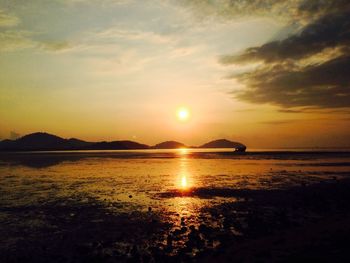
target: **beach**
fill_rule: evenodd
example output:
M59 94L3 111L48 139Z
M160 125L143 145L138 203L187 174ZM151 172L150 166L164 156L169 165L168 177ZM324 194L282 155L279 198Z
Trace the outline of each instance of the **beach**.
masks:
M0 153L0 262L214 262L226 262L234 260L241 262L306 261L343 262L350 259L347 246L350 242L349 192L350 180L350 151L323 151L285 150L253 151L245 153L235 153L227 149L178 149L170 150L45 152L29 153Z

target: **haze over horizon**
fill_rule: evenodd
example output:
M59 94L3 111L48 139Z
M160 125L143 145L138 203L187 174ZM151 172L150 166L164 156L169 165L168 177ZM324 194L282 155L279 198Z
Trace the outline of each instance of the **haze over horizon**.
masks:
M41 131L67 138L73 137L89 141L134 140L152 145L167 140L176 140L189 145L197 145L214 139L223 138L244 143L251 148L296 147L350 147L350 51L349 47L350 5L348 1L307 1L303 0L261 1L200 0L192 1L158 0L54 0L50 1L30 0L0 0L0 64L2 71L0 75L0 139L13 138L30 133Z

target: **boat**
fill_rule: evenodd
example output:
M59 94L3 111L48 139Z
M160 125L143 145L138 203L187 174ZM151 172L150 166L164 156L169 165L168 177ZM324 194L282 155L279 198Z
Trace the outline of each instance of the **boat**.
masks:
M234 148L234 152L245 152L246 150L246 146L242 145L243 146L238 146Z

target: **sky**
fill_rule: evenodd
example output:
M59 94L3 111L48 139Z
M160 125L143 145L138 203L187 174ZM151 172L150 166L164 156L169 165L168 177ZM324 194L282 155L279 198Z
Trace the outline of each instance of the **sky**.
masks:
M48 132L66 138L74 137L90 141L129 139L152 145L165 140L177 140L189 145L198 145L213 139L224 138L241 142L252 148L299 147L350 147L350 2L346 0L279 0L77 0L0 0L0 139L12 138L38 131ZM186 108L190 117L184 121L175 115L180 108Z

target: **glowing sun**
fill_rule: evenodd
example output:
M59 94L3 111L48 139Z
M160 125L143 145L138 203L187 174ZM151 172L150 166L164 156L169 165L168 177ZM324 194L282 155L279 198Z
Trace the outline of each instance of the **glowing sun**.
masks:
M189 113L188 109L184 108L179 108L177 111L177 118L181 121L186 121L189 117Z

